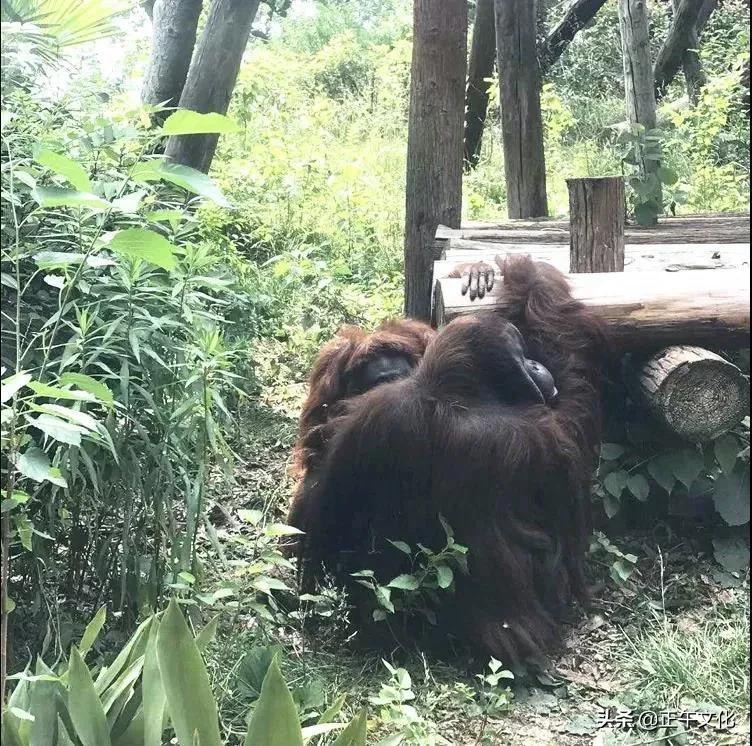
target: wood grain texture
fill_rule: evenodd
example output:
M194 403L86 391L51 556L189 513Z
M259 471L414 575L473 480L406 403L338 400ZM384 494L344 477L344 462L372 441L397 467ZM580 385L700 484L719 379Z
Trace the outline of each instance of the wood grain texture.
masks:
M507 190L508 215L512 218L548 215L543 123L540 100L541 83L539 66L537 62L536 11L537 2L533 0L495 0L496 32L501 101L505 175Z
M734 269L680 272L669 276L664 272L642 272L569 275L574 296L602 317L617 348L625 350L654 349L674 344L690 344L707 345L713 348L749 348L750 332L750 281L748 272ZM503 282L498 282L492 292L483 299L471 302L461 293L461 279L437 279L435 291L435 322L439 327L460 316L495 308L503 313L505 307Z
M408 317L424 320L430 319L432 263L436 258L434 244L436 228L440 223L459 228L462 208L463 140L467 54L467 2L463 0L414 0L414 31L406 181L405 272L405 312Z
M570 271L580 273L605 272L623 272L625 267L625 185L622 177L567 179L569 193L571 222L570 231Z
M695 346L672 346L650 357L632 368L627 375L627 382L634 397L669 431L691 442L703 442L715 439L735 426L748 414L750 403L750 383L738 367L716 354Z

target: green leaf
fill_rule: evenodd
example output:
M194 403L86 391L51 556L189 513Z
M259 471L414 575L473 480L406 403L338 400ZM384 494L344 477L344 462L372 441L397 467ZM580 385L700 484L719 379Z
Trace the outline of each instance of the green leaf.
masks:
M22 371L4 379L0 385L0 403L5 403L11 399L16 393L30 382L33 377L29 374Z
M143 708L144 730L143 746L161 746L164 728L166 697L159 668L158 657L158 635L160 624L158 618L153 616L144 658L144 664L142 681L143 693Z
M30 498L29 494L22 491L16 490L12 492L10 497L2 500L2 505L1 512L5 513L13 510L20 505L27 503Z
M52 468L48 457L42 450L35 446L30 446L19 458L16 464L17 468L22 475L37 482L49 481L61 487L67 487L67 483L60 475L59 470Z
M220 618L221 616L217 615L210 620L198 634L196 637L196 646L202 653L215 638Z
M679 179L678 175L675 170L664 166L660 166L657 171L657 178L664 184L671 186L675 185Z
M400 575L392 580L388 585L389 588L407 591L417 591L420 587L420 581L414 575Z
M302 746L303 740L296 707L291 694L283 678L276 658L272 662L264 679L261 693L249 725L244 746Z
M744 572L749 566L750 555L748 542L742 537L738 536L721 536L713 539L714 553L715 560L729 573Z
M730 474L735 468L738 456L741 450L737 439L733 435L727 434L715 441L714 448L715 457L724 474Z
M442 565L437 568L437 582L440 588L445 589L445 590L451 587L454 579L454 574L451 568L444 565Z
M168 270L173 269L176 265L174 254L174 247L166 238L155 232L138 228L120 230L111 236L107 247L118 254L132 258L138 258Z
M71 445L80 446L81 442L81 435L84 430L80 427L48 414L42 414L37 417L27 417L30 424L43 432L48 436L59 442L65 443Z
M28 746L23 744L19 735L15 724L12 720L7 710L4 710L2 714L1 730L2 734L2 742L3 746Z
M91 675L78 650L74 645L71 651L68 674L69 680L69 692L68 701L70 717L79 738L83 746L111 746L109 728L104 710L95 690Z
M30 710L34 715L34 721L29 728L29 746L58 746L62 741L55 738L58 722L58 699L64 691L58 681L39 679L33 683L30 689ZM35 676L47 676L51 672L38 658L35 670Z
M704 467L704 461L700 453L695 449L686 449L674 453L671 458L673 472L677 479L685 485L689 489L703 471Z
M211 200L220 206L229 207L228 202L221 191L207 175L195 169L183 165L161 162L156 171L158 177L174 184L190 192Z
M630 476L626 486L634 497L641 502L647 502L650 492L650 486L648 481L642 474L636 474Z
M87 375L79 373L64 373L59 380L60 385L65 386L71 385L76 387L91 394L101 402L111 406L114 400L111 390L103 383Z
M627 486L629 476L626 471L618 470L607 475L603 484L606 490L614 497L618 499L622 497L624 491Z
M283 524L271 524L264 529L264 535L271 537L283 537L303 534L304 532L296 528Z
M32 536L33 538L34 528L32 522L24 515L19 514L12 516L16 531L23 547L25 549L30 552L33 552Z
M56 187L36 187L31 193L34 200L43 208L64 207L86 208L94 210L108 210L112 207L108 201L90 193Z
M98 637L106 621L106 607L101 607L86 628L82 637L79 647L79 653L84 660L92 646Z
M621 511L621 504L619 500L607 494L603 498L604 511L609 519L613 519Z
M217 705L213 695L207 671L193 637L176 600L172 599L159 626L157 645L159 666L169 711L179 745L192 745L197 734L201 746L220 746Z
M322 724L331 723L338 716L342 709L346 700L346 695L343 694L339 696L325 712L318 718L317 723Z
M338 737L332 746L366 746L367 730L367 710L362 710L359 714Z
M33 381L28 384L30 389L38 396L47 398L77 401L96 401L96 398L88 392L82 391L74 391L41 383L36 381Z
M181 109L173 113L166 119L162 128L162 133L169 136L180 135L205 134L221 134L238 132L239 127L232 119L222 114L210 112L204 114L189 110Z
M677 481L668 459L664 456L660 456L649 463L647 468L650 475L657 483L661 487L670 495Z
M603 443L601 447L601 458L606 461L615 461L625 454L626 450L624 447L618 444L610 443Z
M714 494L714 501L716 509L727 525L735 527L747 525L750 521L750 471L748 466L722 475L715 481Z
M407 543L400 541L394 541L388 540L390 544L400 551L408 556L412 554L411 547Z
M50 150L42 148L37 151L35 155L36 162L62 176L78 191L88 193L92 192L92 186L87 173L83 167L75 161L68 157L54 152Z

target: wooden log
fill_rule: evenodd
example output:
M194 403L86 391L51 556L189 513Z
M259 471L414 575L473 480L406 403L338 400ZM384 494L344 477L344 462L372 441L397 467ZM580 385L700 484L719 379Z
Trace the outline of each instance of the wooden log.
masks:
M625 267L625 188L623 177L567 179L570 204L570 271L577 273L610 272L623 272Z
M690 245L658 244L627 245L625 252L625 271L655 271L676 272L681 271L744 268L750 266L750 244L704 244ZM497 256L524 254L531 256L537 260L549 262L564 272L570 272L570 261L569 248L563 245L545 244L532 244L514 245L502 245L501 250L491 249L480 250L459 248L446 251L444 257L434 265L434 278L439 279L450 274L441 275L445 267L455 267L460 264L479 262L494 264Z
M748 243L750 234L750 219L748 215L733 216L698 216L674 218L662 218L658 226L649 228L631 225L625 227L626 244L645 243L652 244L675 243L683 244L694 243ZM569 220L547 220L541 221L521 220L498 223L468 223L455 230L440 225L436 233L437 245L446 248L446 242L457 239L477 241L490 241L498 243L569 243Z
M701 348L692 346L672 346L631 367L627 375L627 380L630 390L637 401L648 409L661 424L675 434L691 442L703 442L717 438L738 424L749 413L750 399L750 383L739 368L718 355Z
M569 275L574 296L602 317L617 350L653 350L673 344L697 344L719 349L745 348L750 346L750 281L748 272L735 269L684 272L674 274L668 282L666 272L605 273ZM491 293L482 299L471 302L461 291L462 280L450 278L436 281L434 314L436 326L443 326L455 318L483 310L498 309L503 313L505 306L503 282L498 282Z

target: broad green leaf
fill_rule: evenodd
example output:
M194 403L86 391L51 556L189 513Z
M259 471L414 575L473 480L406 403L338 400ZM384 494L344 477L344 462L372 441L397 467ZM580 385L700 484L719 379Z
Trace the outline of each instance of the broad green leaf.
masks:
M716 509L727 525L736 527L747 525L750 521L750 473L749 466L727 474L723 474L715 481L714 496L714 501Z
M79 373L64 373L60 378L59 383L64 386L68 385L72 385L95 396L100 401L108 405L112 405L114 400L111 390L103 383L87 375Z
M400 541L394 541L388 540L390 544L400 551L408 556L412 554L411 547L407 543Z
M618 444L610 443L603 443L601 447L601 458L606 461L614 461L621 457L627 451L624 447Z
M57 698L62 691L62 687L58 681L51 681L39 679L30 686L30 709L35 718L29 729L29 746L56 746L61 742L56 736L58 725L58 713ZM48 675L48 668L38 659L35 671L36 676Z
M604 510L608 518L611 519L618 515L621 509L621 502L612 496L613 495L606 494L603 499Z
M750 561L750 554L749 545L743 536L720 536L713 539L714 552L714 556L717 562L729 573L744 572L749 567Z
M437 582L440 588L445 589L445 590L451 587L454 579L454 575L453 571L449 566L442 565L437 568Z
M176 111L167 118L162 128L162 134L167 135L220 134L237 132L240 128L233 120L226 116L213 112L204 114L189 110L182 109Z
M389 588L408 591L417 591L420 587L420 581L414 575L400 575L392 580L388 585Z
M69 694L68 701L70 716L78 736L83 746L110 746L110 734L104 710L95 690L91 675L88 668L81 657L75 645L71 651L68 674L69 680Z
M196 646L202 653L215 638L220 618L220 616L216 615L210 620L198 634L196 637Z
M165 238L156 232L138 228L132 228L119 231L112 235L108 244L108 248L118 254L132 258L138 258L168 270L173 269L176 265L174 254L174 246Z
M11 399L16 393L30 382L33 377L29 374L22 371L4 379L0 385L0 403L5 403Z
M260 696L252 716L245 739L245 746L302 746L303 740L296 707L291 694L283 678L275 657L265 677Z
M166 697L159 670L157 646L158 642L159 620L154 616L151 626L145 654L142 687L143 685L144 746L162 746L162 735L164 728Z
M642 474L635 474L630 476L627 483L627 487L634 497L641 502L646 502L650 493L650 485L647 479Z
M33 546L32 539L34 531L34 528L32 523L26 515L20 514L13 515L13 522L18 536L23 548L30 552L33 552Z
M303 534L304 532L296 528L283 524L271 524L264 529L265 536L274 537L283 537Z
M715 457L724 474L729 474L734 470L740 450L739 442L733 435L727 434L715 441L714 448Z
M2 500L2 507L1 512L3 513L8 512L23 504L27 503L30 498L29 494L22 491L16 490L12 492L10 497Z
M28 384L30 389L38 396L47 398L77 401L96 401L96 397L89 392L70 390L34 381L33 381Z
M207 175L195 169L182 165L162 162L156 171L158 177L174 184L190 192L211 200L220 206L229 207L228 202L221 191Z
M322 724L331 723L338 716L342 709L346 700L346 695L343 694L339 696L325 712L318 718L317 723Z
M662 166L658 168L657 175L658 179L664 184L671 186L675 185L679 179L676 171L668 167Z
M677 481L668 459L664 456L660 456L649 463L647 468L650 475L669 495L672 491Z
M101 607L87 626L81 639L79 650L81 657L84 659L98 637L106 621L107 616L106 611L106 607Z
M141 623L130 639L122 648L112 663L100 671L95 684L98 695L102 696L107 689L113 684L125 668L136 659L145 653L149 630L152 623L153 617L150 618Z
M2 742L3 746L28 746L22 743L15 724L11 718L11 717L6 709L2 714L2 722L1 726L2 736Z
M81 443L81 435L84 429L76 425L48 414L42 414L37 417L27 417L30 424L58 442L62 442L70 445L79 446Z
M172 599L159 626L157 645L159 667L172 723L180 746L194 744L194 736L198 735L201 746L220 746L217 705L213 695L207 671L192 634L176 601Z
M37 151L35 155L36 162L62 176L79 192L91 193L92 187L88 174L82 166L75 161L68 157L43 148Z
M43 208L64 207L87 208L94 210L108 210L112 207L108 201L90 193L56 187L36 187L32 192L32 198Z
M302 728L301 733L303 740L306 744L311 740L320 736L326 735L345 728L345 724L341 723L327 723L325 724L317 724L303 728Z
M689 489L702 472L704 468L704 461L700 453L694 449L686 449L673 453L670 461L674 475L681 482Z
M21 474L37 482L49 481L61 487L67 487L67 482L62 478L58 469L53 469L47 456L42 450L35 446L30 446L18 459L16 466Z
M338 737L333 746L366 746L367 730L367 714L366 710L362 710L359 714Z
M629 478L627 472L622 470L618 470L607 475L603 483L603 485L608 492L614 497L618 499L622 496L627 484Z

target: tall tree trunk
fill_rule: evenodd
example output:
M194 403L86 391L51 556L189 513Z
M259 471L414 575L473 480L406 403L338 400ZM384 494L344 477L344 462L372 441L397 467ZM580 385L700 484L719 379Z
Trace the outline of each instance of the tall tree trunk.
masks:
M696 48L698 44L696 25L704 0L674 0L677 7L672 24L667 37L658 53L654 69L656 96L659 100L664 96L668 87L678 72L688 51ZM699 64L699 56L696 60Z
M683 56L682 63L685 78L687 94L691 102L694 104L698 101L701 90L706 84L707 80L699 53L699 15L694 27L690 31L688 37L688 47ZM681 4L681 0L673 0L674 13L677 13ZM704 2L702 7L706 7Z
M201 38L196 50L180 100L180 108L206 113L212 112L226 114L259 4L259 0L214 0ZM218 140L218 135L191 135L170 138L166 151L168 158L177 163L189 166L208 173Z
M151 57L142 92L142 102L155 105L163 103L170 107L176 107L180 100L186 80L196 40L197 28L203 0L157 0L153 3L150 15L153 22L153 37Z
M537 56L536 29L536 0L495 0L498 58L501 94L502 126L504 145L508 211L510 218L540 217L548 214L543 126L540 99L540 73Z
M654 78L650 52L649 14L646 0L618 0L619 8L620 29L622 42L627 115L629 123L642 125L649 130L656 128L657 120ZM659 165L656 161L647 160L642 163L642 168L645 174L656 173Z
M540 50L540 65L543 75L558 60L574 39L578 32L594 19L597 13L605 4L607 0L577 0L569 7L564 17L548 35Z
M468 76L466 105L465 146L465 161L469 167L474 168L479 161L483 135L489 100L489 79L493 75L496 53L496 33L493 0L478 0L472 39Z
M701 36L711 16L718 6L719 0L705 0L698 15L696 26L697 36Z
M431 311L431 289L435 234L439 223L459 229L461 220L463 161L463 134L467 53L467 0L414 0L414 32L407 162L405 252L405 309L407 316L430 321Z

